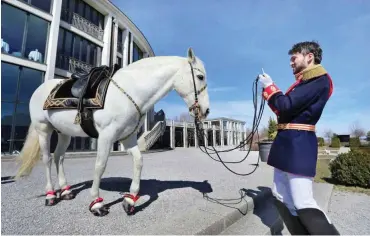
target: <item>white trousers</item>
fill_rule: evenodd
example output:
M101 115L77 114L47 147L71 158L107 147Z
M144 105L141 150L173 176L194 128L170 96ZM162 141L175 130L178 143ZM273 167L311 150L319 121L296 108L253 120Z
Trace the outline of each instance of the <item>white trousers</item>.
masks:
M322 210L318 205L313 195L313 178L293 174L285 172L275 168L274 171L274 175L272 192L275 197L279 200L285 204L290 211L292 215L297 216L296 210L306 208L316 208ZM324 213L329 222L331 222L325 213Z

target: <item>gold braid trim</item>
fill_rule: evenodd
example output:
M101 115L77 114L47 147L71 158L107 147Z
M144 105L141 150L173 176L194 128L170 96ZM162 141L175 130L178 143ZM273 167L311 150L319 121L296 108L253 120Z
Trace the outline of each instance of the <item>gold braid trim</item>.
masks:
M327 72L324 67L320 64L319 64L308 68L295 75L296 79L296 80L300 80L305 81L327 74Z

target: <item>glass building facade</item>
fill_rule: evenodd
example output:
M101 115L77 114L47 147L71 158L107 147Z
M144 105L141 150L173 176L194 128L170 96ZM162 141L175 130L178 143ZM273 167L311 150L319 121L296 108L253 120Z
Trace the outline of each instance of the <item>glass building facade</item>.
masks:
M44 80L58 78L68 79L77 67L88 69L92 67L117 63L123 67L142 58L155 55L143 35L134 35L128 18L107 0L97 0L93 7L82 0L64 0L60 2L56 0L1 0L1 7L1 52L2 56L1 63L1 135L2 153L15 153L21 150L30 124L29 107L30 97L35 90ZM72 138L68 151L80 151L95 150L91 138ZM57 135L53 133L52 140L52 152L56 145ZM104 38L108 38L114 45L102 43ZM58 27L57 34L51 27ZM117 17L114 21L112 15ZM139 41L144 42L139 46Z

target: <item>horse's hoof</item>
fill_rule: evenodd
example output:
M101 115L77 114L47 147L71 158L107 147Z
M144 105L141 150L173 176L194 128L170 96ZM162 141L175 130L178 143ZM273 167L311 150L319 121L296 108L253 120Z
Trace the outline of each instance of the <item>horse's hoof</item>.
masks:
M45 206L52 206L56 205L57 201L55 197L54 198L46 199L45 200Z
M75 198L75 195L71 192L60 196L61 199L64 200L71 200Z
M101 198L97 198L97 199L91 202L89 208L90 212L95 216L104 216L108 214L109 212L109 208L108 208L102 204L103 199Z
M131 204L125 200L124 199L122 204L123 208L127 215L133 215L135 210L135 209L134 205Z
M109 213L109 209L106 207L102 207L97 209L91 210L90 210L93 215L96 216L102 217L103 216L107 215Z

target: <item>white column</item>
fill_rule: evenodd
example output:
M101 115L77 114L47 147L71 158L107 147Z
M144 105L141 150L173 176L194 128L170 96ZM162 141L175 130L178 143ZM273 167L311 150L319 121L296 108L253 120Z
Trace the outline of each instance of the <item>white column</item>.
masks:
M198 141L197 130L195 126L194 131L194 145L197 149L198 145Z
M130 57L129 60L131 64L133 61L133 45L134 37L132 33L131 32L130 46L129 51L130 49Z
M123 62L123 66L121 67L125 67L129 64L128 61L129 44L128 31L129 33L128 29L125 29L123 32L123 37L122 35L123 41L123 52L122 56L123 56L122 60Z
M208 129L209 128L205 129L204 138L204 146L207 147L208 147Z
M62 1L53 1L52 12L52 21L50 27L48 42L47 52L46 57L46 62L47 66L45 76L45 80L49 80L54 78L55 68L56 59L57 53L58 35L59 35L61 11Z
M102 54L101 65L109 65L110 61L110 53L111 37L112 19L112 15L108 14L110 15L105 16L104 24L105 24L104 28L103 47Z
M224 145L224 129L223 122L224 121L220 120L220 138L221 140L220 144L221 142L221 147L225 146Z
M212 125L212 131L213 145L214 147L218 146L216 144L216 129L215 125Z
M114 19L114 30L113 34L114 40L110 40L113 41L113 63L114 65L117 61L117 47L118 41L117 43L118 37L118 26L117 21L118 20Z
M173 148L174 148L173 145L173 138L174 140L173 130L174 128L173 121L171 121L170 126L170 147Z
M187 140L188 142L187 135L187 123L185 122L182 123L184 124L183 131L183 146L186 147L187 147Z

